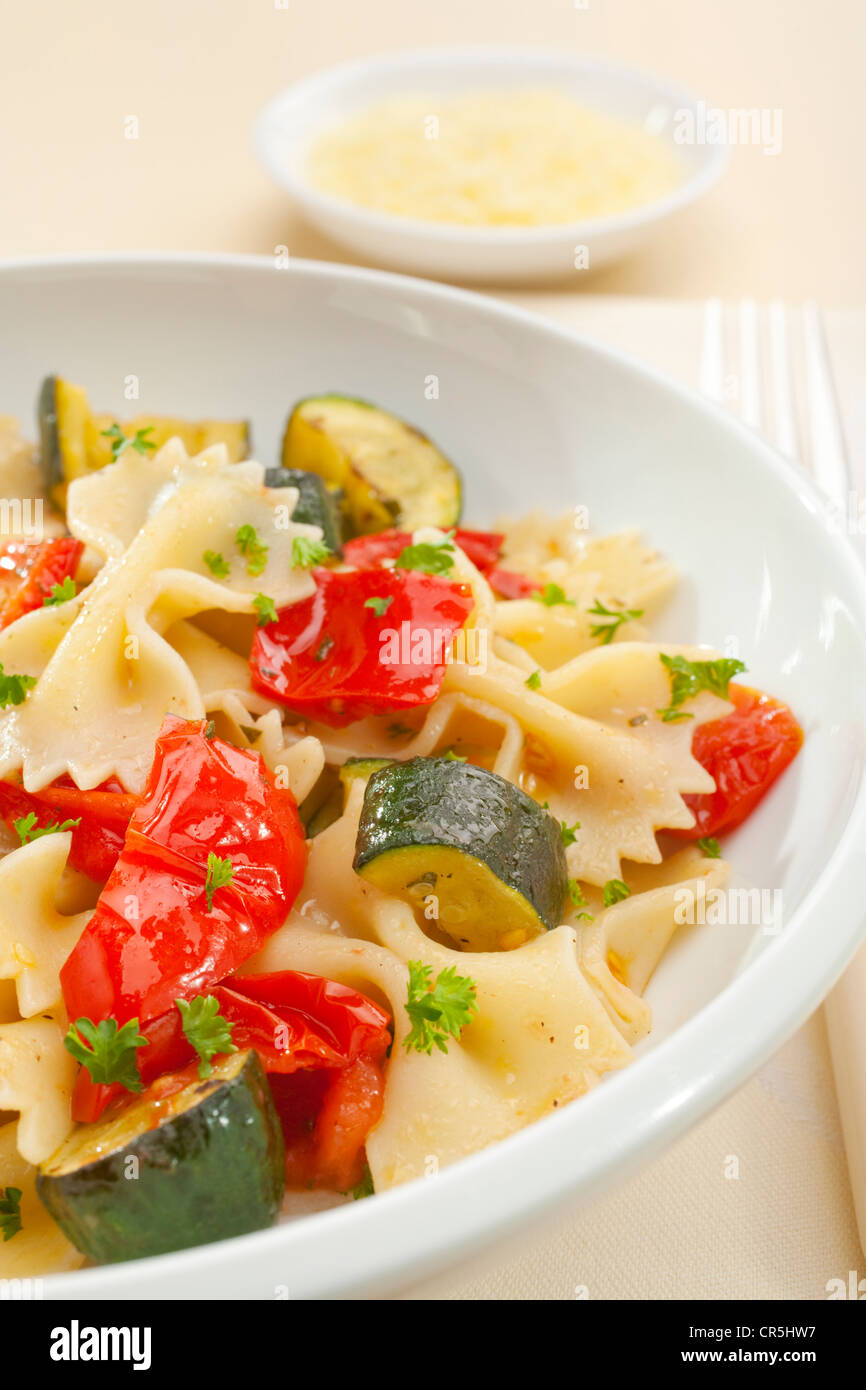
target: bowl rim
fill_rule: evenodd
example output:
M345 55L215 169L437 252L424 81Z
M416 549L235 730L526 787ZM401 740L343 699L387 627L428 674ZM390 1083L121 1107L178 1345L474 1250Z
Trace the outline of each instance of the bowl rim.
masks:
M569 1205L587 1200L649 1161L694 1122L733 1092L814 1010L847 964L865 931L860 903L866 893L866 858L861 851L866 825L866 774L861 777L845 828L818 878L787 921L784 931L742 974L648 1054L579 1100L445 1169L432 1180L410 1182L377 1197L228 1241L116 1266L45 1276L44 1295L51 1299L200 1297L215 1278L224 1289L207 1297L238 1297L223 1290L234 1280L244 1281L248 1297L280 1297L264 1288L287 1288L289 1298L330 1298L373 1294L452 1265ZM300 275L323 284L352 285L431 306L443 302L498 325L597 354L626 376L652 382L664 396L701 414L751 454L753 465L772 477L819 524L829 504L806 473L797 473L767 442L720 407L627 354L515 306L476 293L393 273L298 259L291 264ZM272 257L221 253L120 252L12 258L0 262L0 283L52 271L65 276L194 272L206 267L232 275L274 272ZM866 572L848 535L834 536L833 561L855 607L866 661ZM777 990L780 951L788 968L786 990ZM822 946L816 962L803 945Z
M409 245L434 240L443 247L500 248L538 248L583 238L597 238L651 226L702 197L721 177L731 160L727 145L695 146L704 153L700 164L669 192L646 203L608 216L533 227L468 227L372 210L320 189L281 158L276 139L275 120L286 108L302 106L365 76L396 71L410 64L433 68L446 62L467 68L525 64L529 68L571 67L575 73L598 72L663 89L672 106L695 108L703 99L660 74L600 56L520 46L471 45L404 49L327 66L294 81L277 91L257 114L252 131L253 149L268 174L304 208L309 207L320 220L337 218L357 232L399 234Z

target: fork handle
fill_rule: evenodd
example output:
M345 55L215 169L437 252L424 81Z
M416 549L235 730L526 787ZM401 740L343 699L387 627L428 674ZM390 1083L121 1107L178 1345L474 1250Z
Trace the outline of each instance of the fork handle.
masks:
M866 1028L863 1021L866 1008L866 944L864 944L825 1002L825 1010L838 1099L861 1245L866 1253Z

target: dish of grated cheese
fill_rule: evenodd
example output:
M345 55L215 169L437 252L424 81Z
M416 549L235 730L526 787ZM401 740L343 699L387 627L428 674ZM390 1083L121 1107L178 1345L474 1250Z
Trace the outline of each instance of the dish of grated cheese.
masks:
M380 104L323 133L313 145L308 160L308 176L318 189L362 207L402 217L476 227L553 225L609 216L658 199L680 183L684 172L675 154L660 138L640 128L579 104L565 93L548 90L490 91L443 99L412 97Z

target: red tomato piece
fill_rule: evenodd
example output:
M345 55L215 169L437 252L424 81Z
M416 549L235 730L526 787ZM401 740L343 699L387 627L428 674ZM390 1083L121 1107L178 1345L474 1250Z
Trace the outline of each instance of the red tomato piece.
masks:
M763 693L741 685L731 684L728 695L735 708L726 716L699 726L695 731L692 746L693 756L715 779L716 789L713 793L684 795L684 799L695 814L695 827L669 832L683 838L694 839L732 831L748 817L775 781L797 754L803 742L803 732L790 709L784 704Z
M117 782L108 782L92 790L80 790L66 777L36 792L29 793L21 786L0 780L0 815L11 829L14 821L33 813L37 816L37 824L42 827L78 819L80 824L73 828L69 862L73 868L102 883L108 878L123 847L126 828L139 798L125 792Z
M369 1133L381 1117L384 1103L384 1078L380 1065L365 1055L342 1070L271 1078L271 1086L286 1141L286 1185L295 1188L322 1187L348 1193L363 1177L364 1147Z
M96 910L60 974L69 1017L114 1018L121 1024L136 1017L142 1025L171 1009L177 997L189 998L236 970L282 924L300 888L307 859L304 836L292 794L277 789L260 756L206 734L206 721L190 722L169 715L162 726L145 792L130 821L122 853L102 892ZM210 906L206 893L209 853L231 863L231 882L215 889Z
M287 971L268 974L234 977L206 991L217 997L221 1014L233 1025L232 1040L239 1049L255 1048L268 1074L288 1074L345 1068L363 1055L380 1059L391 1044L390 1016L369 998L339 983L307 973ZM138 1050L137 1065L144 1085L149 1085L160 1076L186 1066L196 1054L184 1035L179 1011L174 1007L142 1028L149 1045ZM73 1101L73 1118L78 1122L96 1120L111 1101L128 1095L120 1085L96 1085L85 1067L78 1074Z
M313 596L281 611L277 621L257 629L250 657L253 687L296 712L339 728L362 718L431 704L440 691L450 644L475 606L470 590L442 577L411 570L378 569L341 571L318 568L312 572L317 587ZM388 604L380 615L366 601L379 599Z
M410 533L391 529L351 540L343 546L343 556L345 563L361 569L372 567L387 559L396 559L405 548L412 544L412 537ZM486 573L496 562L501 552L504 538L503 534L468 530L457 528L454 540L481 573Z
M486 577L491 587L500 598L512 600L528 598L534 593L542 591L542 586L539 582L521 574L495 566L488 572Z
M75 574L84 548L83 543L71 537L36 542L24 541L11 541L0 547L0 629L4 629L20 617L43 606L46 599L50 597L54 584L62 584L65 579Z

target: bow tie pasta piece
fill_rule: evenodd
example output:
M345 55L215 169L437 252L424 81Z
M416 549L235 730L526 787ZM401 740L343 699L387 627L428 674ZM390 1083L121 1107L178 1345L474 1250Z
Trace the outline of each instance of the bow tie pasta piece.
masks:
M72 604L35 611L0 633L0 658L6 670L28 672L35 645L47 655L25 703L0 715L0 777L22 767L25 787L36 790L66 772L84 789L115 775L128 791L140 792L150 765L155 738L166 712L197 720L206 714L202 693L186 662L164 636L177 622L208 609L253 615L255 594L265 593L281 608L312 593L310 571L292 565L292 548L295 537L318 538L318 529L290 521L298 490L265 488L263 466L251 461L229 465L220 445L191 460L175 439L152 460L143 460L129 450L110 468L73 482L69 494L69 529L107 557L94 582L76 601L72 620L58 641L58 614ZM251 565L236 542L240 524L252 526L262 547L259 564ZM221 554L229 573L216 580L204 558L205 550Z
M61 1000L59 973L92 914L89 910L72 916L61 915L56 908L57 894L72 839L70 832L56 832L41 837L13 851L0 860L0 979L15 980L19 1010L23 1018L30 1018L58 1006Z
M20 1155L17 1145L17 1124L10 1122L0 1127L0 1190L11 1186L21 1192L20 1205L21 1227L12 1239L0 1242L0 1279L25 1279L77 1269L85 1259L64 1236L36 1194L35 1185L36 1169Z
M645 867L629 866L628 879L634 887L630 896L603 909L599 895L589 891L586 904L595 921L583 927L580 934L580 957L582 966L625 1040L633 1046L650 1031L653 1016L649 1005L640 998L678 926L677 911L685 892L695 901L701 880L706 890L723 886L730 870L725 860L706 858L699 849L691 847L672 856L661 865Z
M368 1139L367 1153L377 1190L424 1174L431 1155L443 1166L518 1129L588 1090L604 1072L627 1065L632 1053L579 965L576 931L564 925L513 952L457 953L424 935L407 906L376 891L350 870L364 788L357 782L351 787L344 815L312 841L305 886L289 922L247 966L249 972L314 968L377 997L384 995L395 1019L395 1040L389 1063L384 1117ZM427 964L435 976L450 965L476 982L478 1013L458 1040L450 1039L447 1054L409 1052L400 1045L409 1028L406 1005L409 960Z
M71 1099L77 1068L76 1064L64 1045L62 1027L51 1017L40 1017L0 1025L0 1110L18 1112L17 1145L21 1156L30 1163L39 1164L55 1152L71 1130Z

